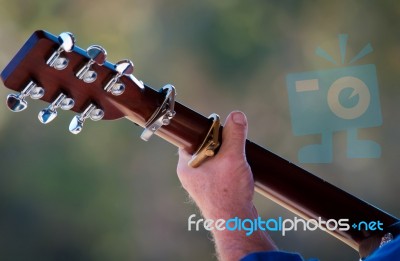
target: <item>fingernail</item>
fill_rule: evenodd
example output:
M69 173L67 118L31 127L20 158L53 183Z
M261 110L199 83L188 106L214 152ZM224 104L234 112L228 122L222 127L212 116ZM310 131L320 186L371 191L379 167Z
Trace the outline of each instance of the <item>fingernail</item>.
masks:
M234 112L232 116L233 121L237 124L244 125L246 125L246 119L245 115L241 112Z

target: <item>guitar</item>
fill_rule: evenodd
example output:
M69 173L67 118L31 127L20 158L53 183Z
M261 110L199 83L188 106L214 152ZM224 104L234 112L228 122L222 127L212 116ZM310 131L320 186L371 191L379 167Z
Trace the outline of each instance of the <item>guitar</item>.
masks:
M10 110L17 112L26 109L28 105L28 98L40 99L49 103L48 107L39 113L38 118L45 125L57 117L57 109L71 110L77 113L69 127L71 133L76 134L82 131L86 120L109 120L125 118L144 128L142 139L149 140L154 134L185 150L193 155L190 165L195 168L208 158L217 153L221 140L222 127L216 114L206 117L175 101L175 88L171 85L167 85L157 91L132 76L134 65L127 59L114 64L106 60L107 52L100 46L94 45L84 50L75 45L74 36L70 33L62 33L56 36L44 31L36 31L32 35L1 73L1 78L6 88L19 92L7 95L7 105ZM338 220L342 218L349 219L350 224L368 223L378 221L383 222L383 230L372 230L366 226L345 231L337 229L326 231L359 252L361 257L366 257L384 241L390 240L400 233L400 223L397 218L363 201L252 142L246 140L246 155L254 176L256 191L305 219Z

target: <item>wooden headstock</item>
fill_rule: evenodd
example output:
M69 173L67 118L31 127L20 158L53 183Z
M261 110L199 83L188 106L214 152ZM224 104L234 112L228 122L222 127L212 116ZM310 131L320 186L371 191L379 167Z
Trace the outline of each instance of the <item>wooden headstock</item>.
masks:
M106 61L101 66L94 61L90 68L97 74L96 80L92 82L86 82L76 76L78 72L91 60L87 51L80 48L81 47L74 46L71 52L64 52L60 54L68 60L67 68L60 70L46 64L51 55L56 52L60 45L60 38L44 31L36 31L32 35L0 75L6 87L11 89L20 92L32 81L44 89L44 95L41 100L51 103L62 93L73 99L75 104L72 110L81 114L91 103L104 111L104 119L109 120L118 119L125 116L129 116L129 111L136 111L135 107L140 103L141 92L144 92L144 85L131 75L119 77L119 82L125 85L125 90L122 95L116 96L111 93L103 90L107 83L117 74L116 65Z
M71 48L70 52L64 51L60 55L69 61L66 68L58 70L53 63L53 55L57 56L63 40L70 33L63 33L58 37L47 32L39 30L33 33L20 50L1 73L1 77L6 87L20 93L30 85L43 87L44 95L40 97L40 92L35 93L35 97L52 104L63 94L74 101L74 106L70 109L82 115L92 105L104 112L103 120L112 120L124 117L145 128L151 127L150 123L155 120L156 112L163 112L163 104L167 102L165 88L157 91L137 80L131 73L132 68L124 66L127 60L114 64L107 61L100 54L90 66L97 75L96 80L92 82L86 82L78 76L93 55L84 50L75 45ZM191 153L195 152L202 143L212 121L179 103L175 102L175 111L173 120L158 130L156 134L166 140L179 147L184 148ZM125 91L120 95L114 95L106 90L114 80L118 72L124 72L128 75L123 75L115 82L125 84ZM101 50L98 46L93 48L94 52ZM18 98L18 94L10 94ZM78 120L75 116L72 122Z

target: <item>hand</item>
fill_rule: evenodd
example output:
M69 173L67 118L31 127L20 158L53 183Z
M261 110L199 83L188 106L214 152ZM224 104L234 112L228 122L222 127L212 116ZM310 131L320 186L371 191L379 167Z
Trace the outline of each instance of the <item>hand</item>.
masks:
M177 170L178 176L183 186L195 202L205 218L214 220L221 219L229 219L234 217L255 219L258 215L253 203L254 187L254 182L252 172L246 160L245 150L245 146L247 134L247 121L245 115L240 112L232 112L227 118L223 129L222 138L223 141L220 149L216 156L208 159L197 168L192 168L187 165L191 157L188 153L181 149L179 151L179 160ZM244 231L213 230L213 234L217 248L217 251L221 260L238 260L245 255L251 252L277 249L265 232L257 230L250 236L246 236Z
M196 203L206 218L230 218L240 213L247 214L253 212L253 205L252 201L254 192L254 184L252 172L246 160L245 151L245 142L247 134L247 122L243 113L235 112L228 116L223 131L223 142L219 151L215 157L209 158L198 168L192 168L188 166L188 162L192 156L183 150L179 150L179 161L177 170L178 176L183 186Z

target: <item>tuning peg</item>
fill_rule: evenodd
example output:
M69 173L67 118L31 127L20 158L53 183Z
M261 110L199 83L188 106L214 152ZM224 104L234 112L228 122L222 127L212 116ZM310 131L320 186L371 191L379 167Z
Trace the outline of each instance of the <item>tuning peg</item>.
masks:
M29 96L33 99L38 99L42 98L45 92L43 88L38 86L35 82L31 81L30 81L27 85L22 91L21 93L17 94L9 94L7 97L7 105L10 110L14 112L17 112L22 111L26 109L28 105L26 100L24 99L28 96Z
M61 93L48 107L39 112L38 117L39 121L44 124L46 124L50 122L56 118L57 114L57 109L60 108L64 110L69 110L73 107L75 103L73 99L72 98L68 98L64 93Z
M86 119L89 118L94 121L96 121L101 120L104 116L104 112L102 109L98 108L93 104L90 104L84 111L84 112L75 116L74 117L71 122L69 126L69 131L74 134L78 134L82 131L83 125Z
M91 70L91 66L95 63L99 65L103 65L106 59L107 55L107 54L106 50L102 47L98 45L93 45L89 47L88 46L87 53L90 59L78 72L76 75L77 78L82 80L87 83L91 83L95 81L97 77L97 73L95 71Z
M105 91L110 92L114 95L116 96L120 95L124 92L125 88L125 85L121 82L119 80L120 77L125 76L123 75L128 76L132 74L133 72L134 67L133 63L129 60L123 60L119 62L117 62L114 66L115 71L116 70L117 74L108 82L104 88Z
M69 60L65 57L61 57L61 53L64 52L71 52L73 49L75 45L75 38L73 34L68 32L64 32L59 35L58 40L60 44L59 48L53 53L47 61L46 64L58 70L62 70L66 68L68 65Z

